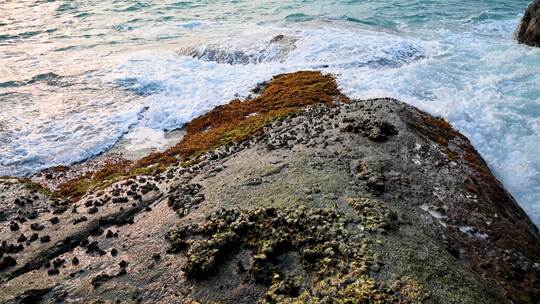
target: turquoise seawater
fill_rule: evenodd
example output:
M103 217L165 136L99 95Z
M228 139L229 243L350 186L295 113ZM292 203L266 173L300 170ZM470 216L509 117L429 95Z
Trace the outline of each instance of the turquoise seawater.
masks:
M517 44L514 39L514 31L529 1L525 0L384 0L309 0L115 1L62 1L0 0L0 175L27 175L49 166L70 164L94 156L108 149L121 139L127 142L127 149L160 148L168 143L163 132L179 128L193 118L238 96L246 96L251 88L275 74L303 69L321 70L335 75L342 90L353 98L394 97L449 120L474 143L493 170L538 225L540 218L540 50Z

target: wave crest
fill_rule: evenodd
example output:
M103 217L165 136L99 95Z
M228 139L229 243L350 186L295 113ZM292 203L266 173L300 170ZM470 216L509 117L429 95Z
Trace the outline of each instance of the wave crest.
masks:
M238 65L255 64L274 62L281 62L285 60L287 56L295 47L296 38L286 36L281 34L272 38L269 42L254 49L247 47L241 47L241 50L226 44L207 44L196 46L188 46L180 49L176 52L182 56L188 56L196 59L224 64Z

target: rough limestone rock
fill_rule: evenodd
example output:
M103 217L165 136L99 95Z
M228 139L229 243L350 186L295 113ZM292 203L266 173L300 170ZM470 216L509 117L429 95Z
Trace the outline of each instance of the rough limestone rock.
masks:
M531 46L540 47L540 0L536 0L532 3L531 3L525 12L517 33L517 38L520 43L523 43Z
M91 192L75 203L63 201L48 195L34 185L11 179L2 180L0 187L0 233L2 241L0 268L0 303L13 303L233 303L534 303L540 299L540 238L537 229L492 173L467 139L446 122L393 99L361 100L335 106L319 105L275 121L260 135L242 143L226 145L201 155L197 160L172 167L157 176L138 176L118 182L104 190Z

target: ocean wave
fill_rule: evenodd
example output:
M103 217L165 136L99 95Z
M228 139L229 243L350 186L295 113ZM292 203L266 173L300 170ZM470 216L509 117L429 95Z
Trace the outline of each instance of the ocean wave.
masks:
M347 21L348 22L377 27L384 26L382 27L391 28L395 28L399 25L397 23L391 20L386 19L382 20L379 18L370 17L366 18L362 18L362 19L346 15L343 15L338 18L334 18L334 19Z
M321 70L329 72L337 71L351 73L364 69L385 69L394 68L420 61L428 57L429 53L419 41L385 33L364 30L346 31L342 28L316 27L300 31L294 31L285 28L260 26L253 28L245 35L236 35L233 39L208 35L208 42L198 40L199 45L182 47L175 52L164 51L135 52L112 73L108 75L108 81L129 92L144 97L143 102L148 108L135 128L151 129L163 131L177 129L194 118L217 106L236 98L249 96L251 88L277 74L299 70ZM210 30L216 36L215 28ZM243 33L241 28L234 31ZM227 32L232 30L227 28L222 30Z
M49 85L54 86L69 86L69 82L65 81L63 77L52 72L38 74L29 79L25 80L14 80L10 81L0 82L0 88L14 88L23 86L33 84L37 82L43 82Z
M0 34L0 42L5 41L9 42L10 41L21 39L28 39L46 32L47 31L43 31L37 30L39 31L27 31L15 34Z
M140 96L147 96L152 95L165 90L166 88L162 82L156 81L146 81L145 79L141 79L132 77L118 79L117 84L121 87Z
M388 33L357 29L353 30L340 27L319 27L297 31L284 28L261 27L253 28L247 35L238 34L231 39L231 36L215 38L209 35L209 41L198 41L194 44L181 47L177 53L182 56L189 56L196 59L223 64L240 65L270 63L281 63L287 65L301 65L312 68L334 67L339 68L357 68L361 67L382 68L393 68L424 59L428 56L420 41L409 39ZM215 27L211 26L209 30L216 31Z
M128 6L121 8L115 9L116 12L135 12L150 7L150 4L148 3L140 2L136 2L136 3L128 5Z
M102 83L92 83L80 77L70 77L70 86L52 86L50 80L56 78L52 73L35 76L33 82L19 88L16 94L3 95L1 104L10 111L0 111L0 119L2 126L0 137L3 143L0 147L0 175L27 175L51 166L72 164L96 155L111 147L117 141L135 124L141 119L140 113L144 112L144 105L134 101L132 97L120 91L104 87Z
M318 17L302 13L293 13L295 14L290 14L285 17L286 22L287 21L298 22L303 22L312 21L316 19Z
M178 23L178 27L185 29L193 30L196 29L201 28L205 26L205 23L201 21L195 20L193 21L184 22L179 24Z
M178 50L178 54L182 56L189 56L201 60L233 65L240 64L256 64L283 61L286 57L295 47L296 38L282 35L277 35L266 43L255 45L257 47L253 49L253 45L247 46L243 46L243 49L235 49L235 47L227 44L206 44L198 46L193 46L183 47Z

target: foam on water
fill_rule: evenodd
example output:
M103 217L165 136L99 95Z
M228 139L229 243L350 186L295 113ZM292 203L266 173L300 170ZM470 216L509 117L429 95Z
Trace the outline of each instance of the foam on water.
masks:
M393 70L374 70L351 73L339 70L339 81L347 95L359 98L389 96L395 97L436 115L444 117L468 137L485 158L490 166L536 223L540 223L540 160L536 151L540 151L540 88L537 84L540 80L538 73L540 69L540 50L523 47L516 47L510 36L507 40L495 41L490 33L494 28L496 35L500 34L499 29L507 24L495 25L491 24L478 27L473 31L482 31L486 36L476 36L469 33L446 35L444 40L438 41L436 53L422 61Z
M164 146L168 143L165 137L165 134L159 130L153 128L145 127L137 127L130 131L124 138L130 141L125 147L125 149L132 152L149 149L153 149L160 148Z
M346 31L343 29L324 26L315 26L310 29L293 31L288 29L264 26L256 27L250 26L247 32L241 27L232 29L220 27L224 34L231 31L247 33L245 35L232 37L223 35L217 43L215 38L205 41L198 41L198 45L186 47L182 46L179 51L143 51L130 54L128 59L105 77L110 84L122 86L125 90L144 96L144 103L147 109L138 125L159 130L172 130L180 127L195 117L235 98L248 96L253 87L277 74L304 69L316 69L343 74L338 77L343 78L362 69L392 69L425 58L426 52L421 42L414 39L407 39L394 35L358 29ZM362 40L352 39L360 35ZM212 37L211 33L202 37ZM271 50L264 51L267 45ZM217 31L213 27L212 34Z
M19 175L32 172L52 166L70 164L93 156L103 151L115 143L130 127L138 122L143 108L142 104L137 102L128 102L132 99L121 92L104 91L87 83L73 84L69 86L55 86L51 89L48 85L42 82L38 82L19 89L17 93L7 93L2 95L2 106L10 111L0 111L0 121L2 125L0 152L0 175ZM87 91L86 95L81 95L74 87ZM53 98L42 99L42 94Z
M540 90L535 84L539 79L535 72L540 70L539 50L516 46L510 38L493 41L493 37L513 29L516 24L505 21L500 23L482 23L465 33L444 35L444 40L421 40L397 34L375 32L363 29L345 29L335 24L330 27L324 25L292 31L284 28L260 27L252 30L250 35L236 36L234 46L227 41L220 42L223 57L231 59L224 62L207 56L209 49L215 50L215 40L210 44L200 43L194 58L177 54L136 54L116 71L114 77L121 83L127 77L137 76L136 86L144 87L159 82L161 90L145 98L149 109L144 115L142 125L155 129L173 129L218 105L240 96L245 97L251 88L275 74L302 69L318 69L335 74L343 91L353 98L395 97L434 114L445 117L470 138L492 168L536 222L540 221L538 203L540 196L540 161L536 155L540 148ZM261 47L268 44L276 34L286 35L296 42L283 58L277 60L271 56L246 63L243 58L248 54L260 54Z
M110 3L106 1L90 6L75 2L64 5L45 1L29 11L25 5L16 1L0 5L38 15L43 11L51 13L25 27L10 18L0 29L9 28L0 39L0 101L4 111L0 111L0 175L26 175L50 166L71 164L105 151L122 138L128 141L126 149L134 151L166 146L164 132L181 127L195 117L233 99L248 96L251 88L276 74L301 70L319 70L334 74L343 92L353 98L394 97L449 120L472 141L498 176L536 223L540 223L540 80L540 50L516 44L512 36L520 15L507 12L521 10L526 1L477 1L473 7L457 1L370 1L330 4L320 1L297 2L285 0L278 3L271 1L245 1L244 15L236 14L236 8L223 2L179 4L171 1L141 5L134 1ZM163 14L178 9L180 14ZM49 36L56 36L55 43L50 43Z

